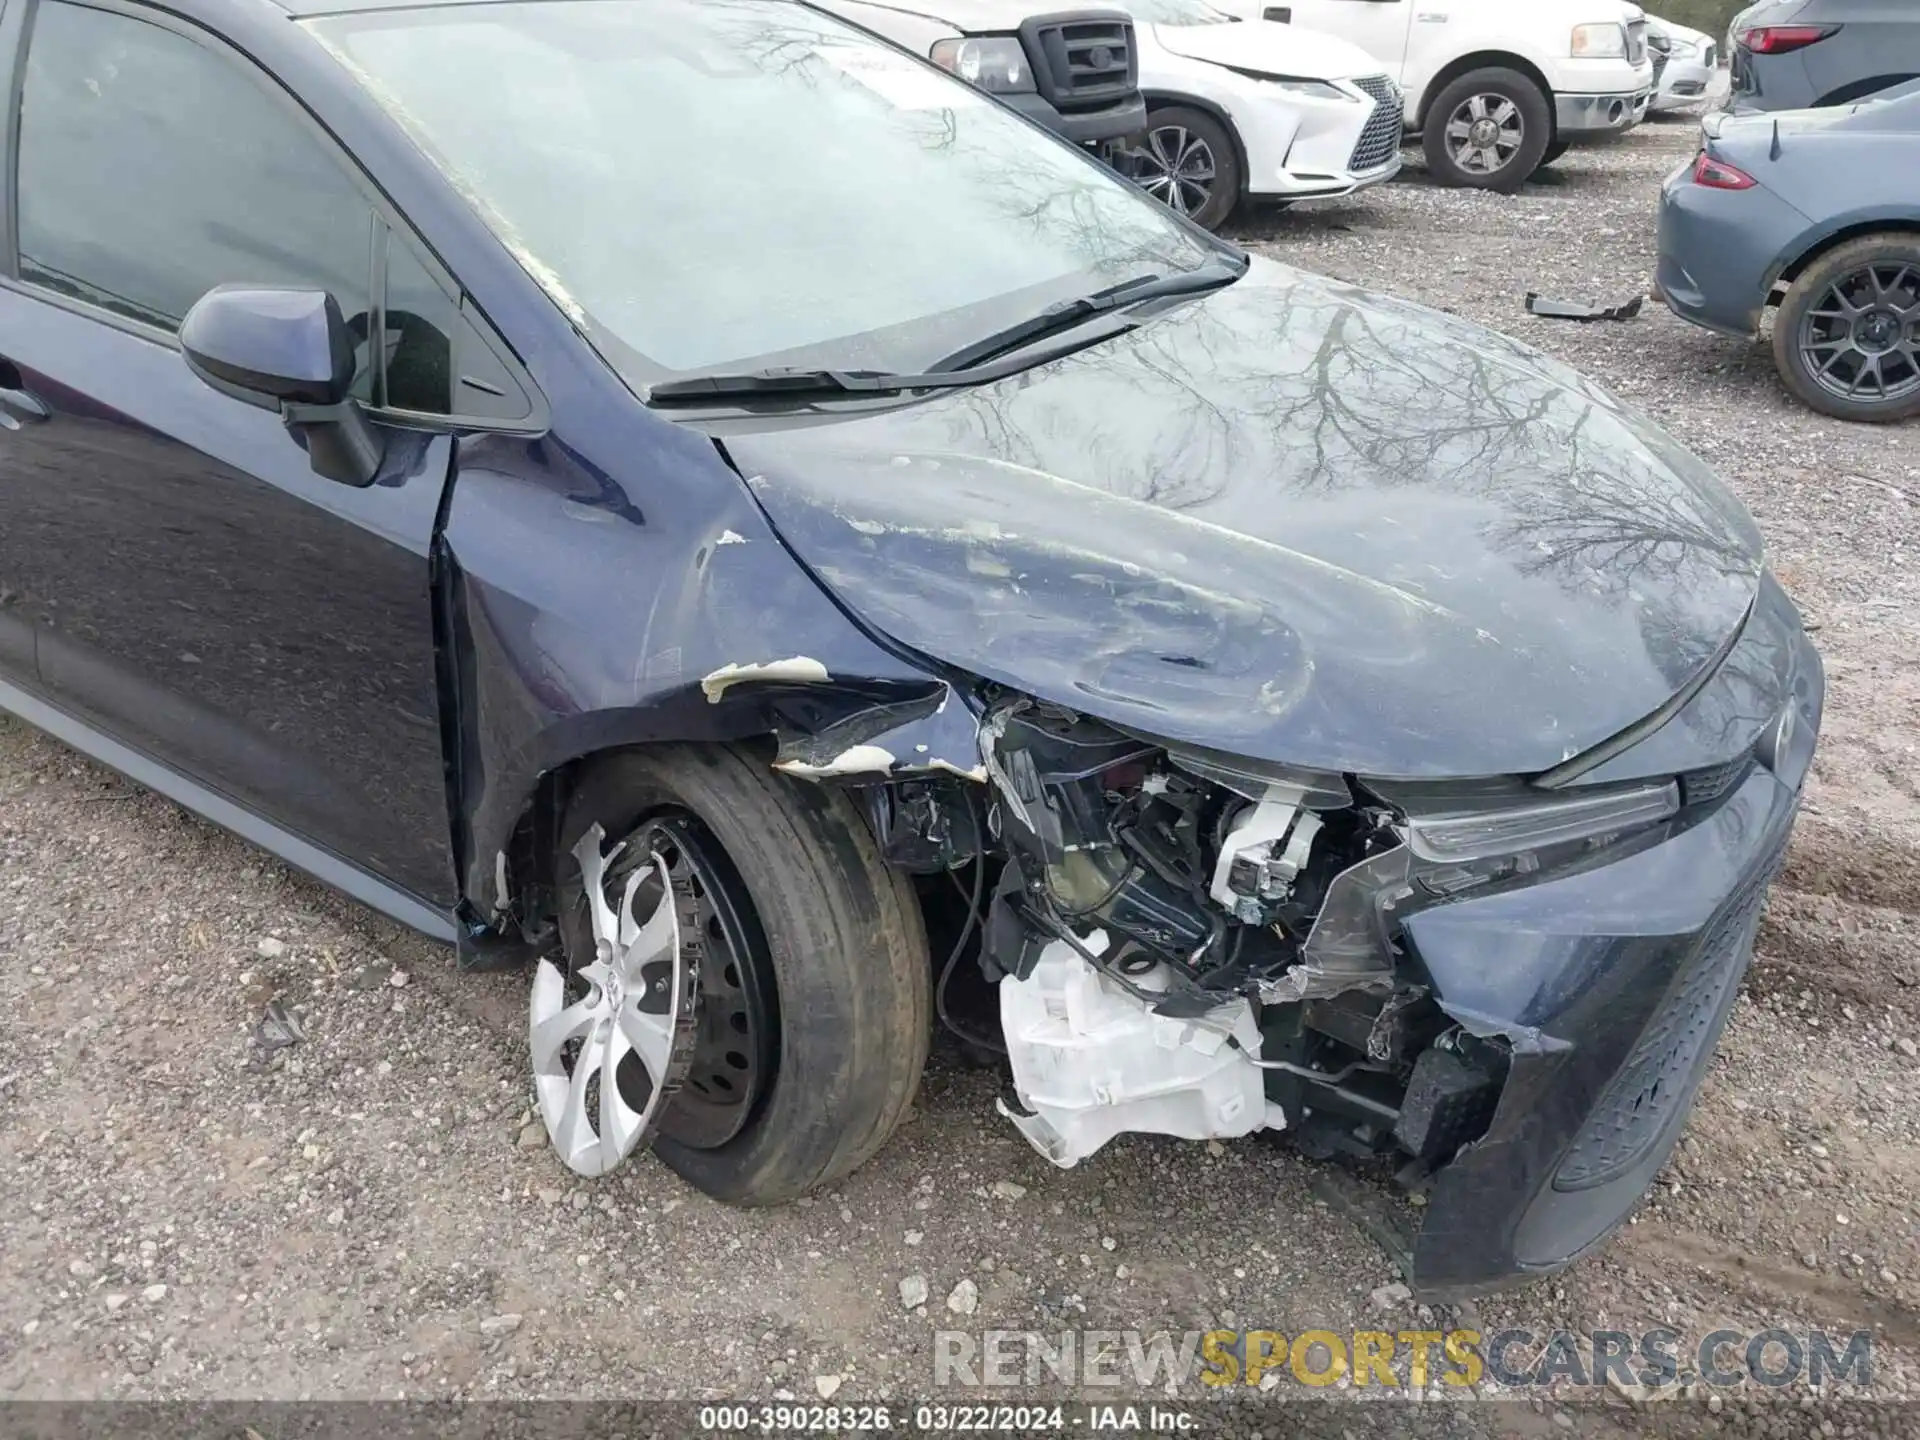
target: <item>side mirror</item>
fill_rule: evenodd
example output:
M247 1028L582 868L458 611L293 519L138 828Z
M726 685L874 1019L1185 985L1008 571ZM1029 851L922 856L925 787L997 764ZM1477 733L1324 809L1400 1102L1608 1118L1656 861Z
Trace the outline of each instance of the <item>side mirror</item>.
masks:
M357 403L348 398L355 368L355 342L335 299L324 290L221 285L206 293L189 311L181 324L180 339L186 363L196 376L219 392L263 408L278 410L289 429L304 441L314 473L348 485L365 486L376 476L384 450L384 439Z

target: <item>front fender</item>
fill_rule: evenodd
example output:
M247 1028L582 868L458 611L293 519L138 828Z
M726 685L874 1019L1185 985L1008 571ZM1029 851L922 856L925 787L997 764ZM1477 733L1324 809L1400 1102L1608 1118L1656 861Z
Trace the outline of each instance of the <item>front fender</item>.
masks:
M592 446L568 444L565 415L546 438L486 437L464 441L442 540L444 602L453 673L455 838L464 899L483 916L499 918L512 897L498 894L500 860L545 775L600 750L642 743L733 740L778 728L770 699L830 678L829 690L867 699L929 694L943 683L854 624L784 547L712 440L629 406L596 416ZM782 683L712 681L719 672L801 660Z

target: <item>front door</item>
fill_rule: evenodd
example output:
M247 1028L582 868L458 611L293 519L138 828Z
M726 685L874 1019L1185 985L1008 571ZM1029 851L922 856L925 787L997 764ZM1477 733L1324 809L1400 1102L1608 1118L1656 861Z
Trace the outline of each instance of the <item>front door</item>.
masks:
M38 687L57 707L415 896L445 906L455 894L437 700L428 554L452 456L449 438L391 430L384 472L363 490L319 478L277 415L215 392L189 374L173 336L197 297L223 281L326 287L364 336L388 231L351 169L284 94L219 42L155 11L41 0L33 8L17 123L16 265L0 296L0 412L0 535L0 612L34 625ZM373 404L384 381L365 345L356 393ZM0 619L0 665L16 649Z

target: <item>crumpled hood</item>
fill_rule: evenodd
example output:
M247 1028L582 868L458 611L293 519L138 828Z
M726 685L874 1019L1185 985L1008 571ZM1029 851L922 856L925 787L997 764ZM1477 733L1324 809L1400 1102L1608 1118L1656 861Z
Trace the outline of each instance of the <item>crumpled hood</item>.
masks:
M1319 79L1342 79L1383 73L1384 67L1363 49L1336 36L1272 22L1253 20L1241 23L1180 26L1154 25L1152 34L1159 45L1176 55L1260 73Z
M1753 522L1704 465L1659 429L1530 346L1391 298L1256 259L1244 279L1120 336L996 383L865 416L728 434L724 443L786 542L859 618L897 641L956 667L1155 736L1298 765L1384 776L1433 777L1538 772L1582 751L1656 709L1702 669L1743 620L1759 586L1762 546Z

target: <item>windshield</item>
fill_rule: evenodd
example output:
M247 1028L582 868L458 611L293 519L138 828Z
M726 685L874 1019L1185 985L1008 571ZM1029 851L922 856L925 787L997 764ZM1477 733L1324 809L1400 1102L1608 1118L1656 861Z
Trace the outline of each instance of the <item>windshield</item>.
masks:
M781 0L547 0L339 14L306 21L471 199L520 261L620 369L641 379L746 363L910 370L1053 302L1140 274L1193 269L1221 253L1100 164L1032 128L968 86L827 16Z
M1233 23L1240 17L1221 10L1203 0L1125 0L1123 6L1137 22L1176 27Z

